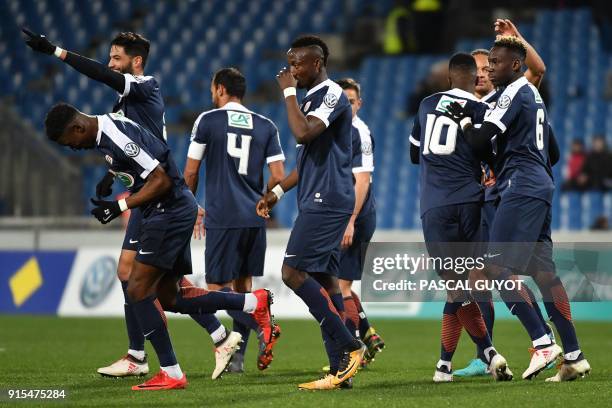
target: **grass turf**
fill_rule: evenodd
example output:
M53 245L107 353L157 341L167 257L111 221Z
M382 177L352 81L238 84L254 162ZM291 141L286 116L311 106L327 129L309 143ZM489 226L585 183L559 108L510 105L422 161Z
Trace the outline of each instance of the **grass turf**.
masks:
M388 346L370 367L358 373L353 390L314 391L297 391L297 383L313 380L320 376L320 369L326 362L318 326L314 321L280 320L283 331L275 353L276 358L268 370L259 373L255 363L255 336L252 336L245 362L246 373L241 375L226 375L216 382L209 379L215 362L210 339L195 323L187 319L171 319L169 325L177 357L190 382L188 389L162 392L132 392L129 387L143 380L101 378L94 370L117 359L126 349L125 330L121 319L88 319L22 316L0 316L0 388L4 394L0 399L0 405L7 403L6 388L62 388L67 390L67 397L61 403L76 406L108 407L113 406L205 406L210 407L309 406L385 406L451 407L462 406L478 407L505 406L609 406L612 396L612 337L609 323L578 322L577 327L582 347L594 370L588 378L569 383L553 384L543 381L555 371L544 371L533 381L524 381L519 378L528 363L528 338L517 321L496 321L495 333L496 347L507 357L516 379L509 383L494 383L491 378L458 379L451 384L433 384L431 378L439 353L439 322L420 320L385 320L374 322ZM454 359L454 368L463 367L472 357L474 348L465 332ZM51 406L54 402L42 401L20 401L17 406ZM158 370L157 360L148 343L151 374Z

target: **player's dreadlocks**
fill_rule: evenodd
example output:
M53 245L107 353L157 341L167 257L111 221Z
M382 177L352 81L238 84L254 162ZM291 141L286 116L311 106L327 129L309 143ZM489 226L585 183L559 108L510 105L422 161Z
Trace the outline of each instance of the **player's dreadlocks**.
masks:
M360 84L352 78L343 78L336 81L336 82L343 90L350 89L354 90L355 91L358 98L360 98Z
M494 43L494 47L503 47L508 49L516 53L520 57L521 61L524 61L526 57L527 51L526 47L522 41L518 38L514 36L499 36Z
M72 105L65 103L58 103L52 107L50 111L47 114L45 120L45 126L47 137L53 141L57 141L63 133L66 127L73 119L78 112L78 110Z
M329 50L327 45L320 37L312 35L306 35L296 38L291 44L291 48L312 47L319 47L323 54L323 65L325 66L327 65L327 61L329 54Z

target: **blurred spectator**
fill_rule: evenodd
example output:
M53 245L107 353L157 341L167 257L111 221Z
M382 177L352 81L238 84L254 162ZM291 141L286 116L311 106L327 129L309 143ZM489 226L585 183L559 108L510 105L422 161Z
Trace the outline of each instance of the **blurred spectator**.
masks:
M415 91L409 97L407 103L407 112L408 116L414 116L418 111L419 105L424 98L434 93L444 91L449 88L448 75L448 62L445 60L432 65L428 76L417 85Z
M385 25L384 48L384 53L391 55L396 55L415 50L414 43L412 21L412 16L407 5L408 1L396 0L394 6L389 13L386 19Z
M582 173L578 179L578 184L588 189L593 190L606 191L612 188L612 159L612 154L608 151L604 137L598 136L593 138L592 146L592 150L587 156L584 163Z
M602 215L602 216L597 217L593 223L590 228L593 231L607 231L609 230L609 226L608 219L607 217Z
M444 11L446 1L440 0L413 0L411 3L412 13L414 24L414 35L416 43L416 52L432 54L436 53L443 52L445 43L444 38L444 32L446 16Z
M576 139L572 143L570 149L570 154L567 160L566 166L564 170L565 178L564 182L561 189L565 191L578 190L582 190L586 187L579 184L579 179L582 173L586 156L583 141Z

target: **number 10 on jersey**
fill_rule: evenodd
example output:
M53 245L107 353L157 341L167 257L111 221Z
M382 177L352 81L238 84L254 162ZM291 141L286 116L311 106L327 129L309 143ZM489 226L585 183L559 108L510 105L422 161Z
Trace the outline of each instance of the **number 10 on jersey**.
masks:
M430 152L437 155L450 155L455 151L458 126L453 120L446 116L439 116L432 114L428 114L427 117L425 132L425 139L423 149L423 155L429 154ZM444 144L440 143L442 132L445 127L447 128L446 139Z

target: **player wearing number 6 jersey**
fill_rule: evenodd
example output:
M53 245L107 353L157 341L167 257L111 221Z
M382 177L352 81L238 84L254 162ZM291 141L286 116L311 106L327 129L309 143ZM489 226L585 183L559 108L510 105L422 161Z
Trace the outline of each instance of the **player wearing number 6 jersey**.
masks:
M580 349L572 321L568 297L562 283L556 275L552 254L551 227L551 205L554 188L551 163L555 158L550 154L549 145L553 139L545 105L537 89L523 76L522 68L526 55L525 45L513 37L502 37L495 42L489 56L489 77L495 86L505 88L492 111L488 113L479 129L471 125L469 109L454 103L448 107L449 115L460 124L467 141L476 149L491 146L492 137L497 136L497 156L494 166L500 193L500 201L490 232L488 253L493 254L484 270L488 277L499 280L514 279L515 275L530 274L534 277L543 296L546 309L557 328L565 349L564 362L558 374L548 380L553 381L573 380L590 372L590 367ZM519 291L520 296L514 298L511 293L500 291L502 298L513 313L517 315L530 335L534 349L529 367L523 374L524 379L532 379L561 353L561 348L552 342L546 332L546 328L534 311L533 302L526 293Z
M476 79L476 62L470 54L458 53L451 58L449 64L449 82L453 89L431 95L421 102L410 138L412 162L420 165L421 209L422 226L427 249L431 257L468 257L475 258L479 240L481 203L483 199L483 190L480 184L480 159L465 140L457 124L446 115L448 104L455 103L467 107L481 118L488 107L473 96ZM441 354L433 378L434 382L447 382L453 380L451 361L463 327L478 347L483 350L482 359L495 379L503 381L512 379L512 374L505 360L493 347L479 308L468 291L461 290L448 291L442 319ZM464 280L467 278L450 270L439 269L438 273L444 280Z
M256 214L255 206L264 193L263 174L265 164L269 167L268 191L284 178L284 156L279 139L279 132L271 120L249 110L240 103L246 91L246 79L236 68L224 68L214 74L211 85L211 96L216 109L201 113L194 125L184 175L187 184L192 192L196 192L201 161L206 157L206 208L204 224L206 231L205 267L208 289L246 293L252 290L252 276L263 276L266 245L265 220ZM259 342L258 369L264 370L272 361L272 349L280 333L280 327L274 324L271 334L261 332L252 316L240 311L228 311L234 322L234 330L242 335L243 345L233 357L227 370L242 373L244 354L251 329L258 333ZM194 236L199 239L204 210L200 208L200 213L194 231Z

